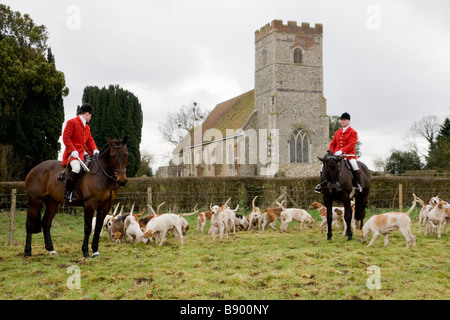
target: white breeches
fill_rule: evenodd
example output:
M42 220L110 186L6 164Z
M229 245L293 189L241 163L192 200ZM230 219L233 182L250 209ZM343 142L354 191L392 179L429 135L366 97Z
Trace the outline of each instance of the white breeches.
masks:
M357 160L353 158L349 160L349 162L351 165L353 169L353 170L357 171L355 170L359 170L358 163L357 165Z
M81 170L81 165L78 159L74 159L70 161L70 165L72 168L72 172L79 174ZM87 154L88 154L85 150L85 158Z
M81 167L79 160L75 159L70 162L70 166L72 167L72 172L77 173L77 174L80 173Z

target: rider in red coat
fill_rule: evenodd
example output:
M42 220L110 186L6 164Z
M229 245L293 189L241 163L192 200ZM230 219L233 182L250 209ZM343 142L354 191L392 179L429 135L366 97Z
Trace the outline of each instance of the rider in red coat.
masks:
M356 144L358 140L358 136L356 131L349 126L350 122L350 115L345 111L341 116L341 129L337 130L334 135L333 139L330 144L329 149L336 155L343 155L348 160L352 167L355 179L356 185L356 191L362 192L360 172L357 162L356 149ZM314 190L317 192L321 193L320 183Z
M69 175L66 183L64 195L65 199L70 202L78 200L72 196L72 192L75 185L80 176L81 165L77 157L84 161L85 154L93 155L100 153L91 134L90 128L88 124L93 114L93 109L91 105L86 103L81 106L78 116L69 120L66 124L63 134L63 142L66 148L65 148L62 159L62 164L65 168L69 163L72 169Z

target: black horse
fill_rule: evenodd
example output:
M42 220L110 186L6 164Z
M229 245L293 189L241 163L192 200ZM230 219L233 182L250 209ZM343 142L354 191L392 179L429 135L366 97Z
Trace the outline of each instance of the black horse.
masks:
M67 205L84 206L84 239L82 247L82 251L85 258L89 257L88 244L90 234L92 230L92 218L97 209L97 221L103 221L109 211L116 196L118 187L127 184L126 170L128 154L126 146L127 136L123 140L115 139L116 140L107 139L108 144L98 156L94 158L90 169L91 173L86 173L79 179L79 189L82 193L78 195L78 201L73 203L66 202ZM33 233L39 233L42 227L45 243L45 247L51 255L57 254L53 247L50 232L51 224L60 204L64 202L64 183L57 180L62 168L61 162L56 160L46 160L29 171L25 181L25 185L28 204L26 227L27 232L25 250L25 256L31 256L31 241ZM98 256L98 245L102 223L96 223L92 244L93 256ZM45 213L41 221L41 207L45 203Z
M355 191L353 189L353 175L350 169L350 164L341 156L336 156L329 150L323 158L317 158L324 163L321 178L321 185L324 204L327 209L327 227L328 225L327 239L331 241L332 235L332 207L333 201L339 201L343 203L345 208L344 217L347 227L346 233L348 240L352 239L351 221L352 217L351 199ZM355 201L355 220L360 221L360 230L363 226L363 222L365 215L365 209L367 205L368 197L370 186L370 173L368 167L363 163L358 161L358 165L361 172L361 182L362 192L358 192L354 195Z

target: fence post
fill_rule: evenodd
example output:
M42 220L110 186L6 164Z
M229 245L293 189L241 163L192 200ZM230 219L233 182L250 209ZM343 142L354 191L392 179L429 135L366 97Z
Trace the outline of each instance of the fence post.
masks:
M402 212L403 210L403 195L402 184L399 184L399 211Z
M148 204L152 207L152 189L153 188L149 187L147 189L147 200Z
M16 205L16 196L17 192L16 188L13 188L11 192L11 202L10 221L9 236L9 240L8 245L11 246L13 245L13 238L14 224L14 220Z

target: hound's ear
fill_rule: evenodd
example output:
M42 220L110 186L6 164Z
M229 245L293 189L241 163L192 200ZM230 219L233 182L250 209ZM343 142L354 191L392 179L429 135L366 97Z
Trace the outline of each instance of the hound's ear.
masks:
M122 141L123 144L126 145L128 140L128 136L125 136Z

